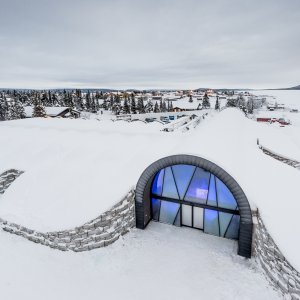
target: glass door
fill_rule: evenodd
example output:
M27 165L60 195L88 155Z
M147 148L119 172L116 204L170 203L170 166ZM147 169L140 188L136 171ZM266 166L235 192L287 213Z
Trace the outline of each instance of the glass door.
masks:
M181 204L183 205L181 205L182 215L182 223L181 223L182 225L192 227L192 206L188 205Z
M197 207L194 206L193 209L193 227L196 228L204 230L203 229L203 208Z

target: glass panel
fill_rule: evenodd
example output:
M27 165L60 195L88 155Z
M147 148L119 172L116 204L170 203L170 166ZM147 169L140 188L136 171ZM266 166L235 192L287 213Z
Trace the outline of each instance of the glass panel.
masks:
M187 201L195 202L205 204L206 202L208 191L208 186L210 173L205 171L201 168L197 168L187 192L185 199Z
M153 198L152 199L152 218L157 221L159 220L160 203L160 200Z
M238 215L234 215L232 219L225 235L226 238L237 239L238 239L239 233L240 216Z
M191 226L192 226L192 207L188 205L182 205L182 225Z
M217 178L216 177L217 196L218 201L218 205L219 207L226 208L234 210L237 208L237 204L232 194L227 187L222 181Z
M215 180L215 176L211 174L210 178L209 191L208 196L207 205L216 206L217 206L216 197L216 193Z
M224 237L224 233L225 234L229 224L233 216L232 214L221 212L219 212L220 231L220 236Z
M189 183L190 183L191 178L195 170L195 166L187 165L173 165L172 168L175 179L177 186L180 198L181 199L183 199Z
M218 216L218 212L213 210L205 209L204 220L204 232L207 233L219 236L219 225Z
M177 215L177 213L180 207L180 204L167 201L161 201L161 205L160 212L159 221L165 223L173 224Z
M164 173L164 169L163 169L158 172L157 173L154 179L152 186L152 192L153 194L161 196L162 192L163 181Z
M163 187L163 191L162 196L166 197L171 198L179 199L175 183L171 167L167 167L165 170L164 182Z
M175 220L174 225L180 227L181 226L180 219L180 208L177 213L176 219Z
M193 207L193 227L200 229L203 229L203 208L195 207Z

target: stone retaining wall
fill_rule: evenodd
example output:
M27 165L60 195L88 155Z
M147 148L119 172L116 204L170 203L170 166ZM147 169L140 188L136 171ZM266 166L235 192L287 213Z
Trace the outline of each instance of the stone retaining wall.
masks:
M77 252L86 251L110 245L135 226L134 190L131 190L126 197L110 209L95 219L71 230L58 231L45 233L26 228L26 227L0 219L0 226L4 231L21 236L31 241L45 245L55 249L64 251L71 250Z
M257 214L257 223L254 228L255 228L254 235L254 251L255 255L265 271L268 276L276 287L280 289L282 293L288 297L287 299L300 300L300 275L297 270L295 270L282 254L270 235L267 230L259 214Z
M290 158L284 156L276 153L273 151L261 145L259 145L259 147L265 154L270 156L277 160L282 162L295 168L299 170L300 170L300 162ZM259 144L259 141L258 142Z
M3 194L4 192L10 185L15 179L23 173L23 171L20 171L15 169L11 169L6 171L1 174L0 175L0 194Z
M52 248L64 251L71 250L76 252L92 250L93 249L107 246L113 243L130 230L130 228L135 227L135 210L134 203L135 195L134 190L130 190L130 192L118 203L95 219L73 229L53 232L47 232L45 233L33 230L17 224L9 222L0 218L0 226L4 231L21 236L36 243L39 243ZM16 170L8 170L0 175L0 193L3 193L16 178L24 172Z

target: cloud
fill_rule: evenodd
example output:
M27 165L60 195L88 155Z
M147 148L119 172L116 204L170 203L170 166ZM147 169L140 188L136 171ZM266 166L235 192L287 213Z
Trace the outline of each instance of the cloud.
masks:
M142 88L195 88L203 86L218 87L276 87L296 85L300 83L300 62L299 58L300 42L300 2L296 0L255 0L251 1L225 0L202 1L198 0L102 0L98 1L44 0L1 0L0 21L0 87L30 88L83 87Z

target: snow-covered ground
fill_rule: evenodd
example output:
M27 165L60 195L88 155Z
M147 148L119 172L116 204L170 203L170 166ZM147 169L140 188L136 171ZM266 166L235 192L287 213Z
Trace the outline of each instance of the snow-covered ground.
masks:
M256 113L255 117L276 118L282 118L290 120L291 124L290 126L280 127L278 123L268 124L262 124L262 126L266 126L275 128L271 132L270 130L268 135L264 135L261 140L261 144L282 155L300 161L300 91L284 91L280 90L276 91L266 90L264 91L254 91L253 93L257 95L264 95L268 96L266 100L276 101L279 103L283 103L288 109L284 110L269 111L266 109L261 110ZM291 107L299 110L299 113L290 112Z
M253 208L257 206L270 233L283 253L294 267L300 270L300 258L297 245L300 245L300 228L298 224L298 213L300 206L297 196L299 192L300 172L264 154L256 145L257 137L265 145L282 154L296 158L300 143L300 135L293 134L296 141L292 141L286 133L290 128L280 128L258 123L248 119L237 109L227 109L201 123L197 128L186 133L176 132L168 133L159 131L163 126L158 123L145 124L141 122L128 123L123 121L118 122L89 120L35 119L1 122L0 127L1 144L0 153L0 172L12 168L26 171L9 188L0 199L0 217L36 230L45 231L69 229L82 224L96 217L120 200L136 183L143 170L156 160L171 154L193 154L209 159L222 167L237 180L245 192ZM299 131L299 127L294 126L295 133Z
M184 96L184 97L178 99L174 101L172 101L173 108L177 107L183 109L192 109L196 110L201 102L202 105L202 100L198 100L197 98L204 98L202 97L193 96L193 100L191 103L188 96ZM212 95L209 97L209 101L212 109L213 107L214 109L216 100L216 95ZM220 98L219 101L220 107L221 107L225 106L227 101L225 98Z
M261 95L270 96L273 101L273 102L282 103L289 107L293 108L297 108L300 109L300 91L298 90L256 90L252 91L249 91L255 95Z
M163 300L196 299L238 299L261 300L270 299L274 300L283 298L271 286L263 274L262 269L252 260L247 260L236 255L236 242L234 241L203 234L197 230L174 227L169 225L152 222L144 231L135 229L125 237L109 247L78 254L71 252L62 252L29 242L19 237L0 231L0 263L1 267L0 280L0 291L1 299L10 300L20 299L27 300L62 300L103 299L107 300L128 299Z

